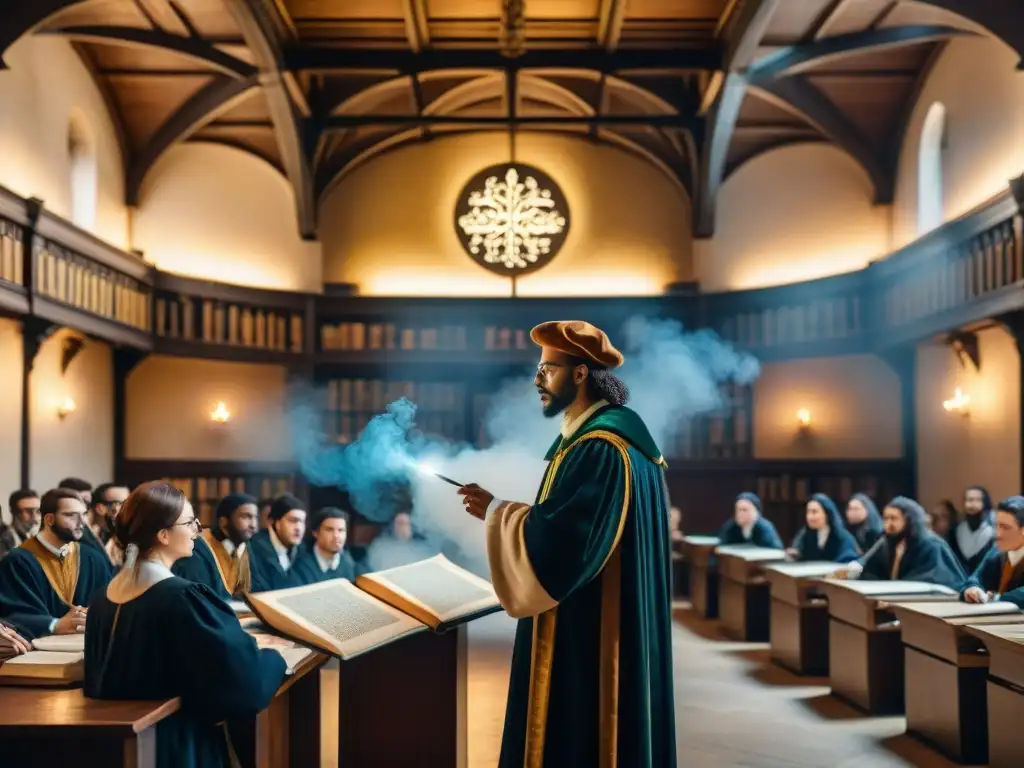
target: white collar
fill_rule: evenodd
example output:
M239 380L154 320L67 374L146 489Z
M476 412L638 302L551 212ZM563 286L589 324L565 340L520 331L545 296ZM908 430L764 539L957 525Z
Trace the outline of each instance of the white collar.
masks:
M595 412L610 404L603 399L593 404L571 422L568 419L568 413L563 418L563 423L561 429L561 433L564 439L568 440L578 431Z
M229 556L236 559L241 557L244 553L246 546L245 542L236 545L235 542L228 537L223 538L225 539L218 539L226 552Z
M973 557L990 543L994 536L994 529L983 516L983 521L976 530L971 530L966 520L960 522L955 531L956 541L963 555L968 559Z
M60 560L63 561L70 552L70 546L67 542L58 549L51 544L41 535L37 535L37 539L42 546Z
M336 570L339 567L341 558L341 553L336 553L330 560L326 560L321 553L319 548L314 542L313 551L320 568L321 572L325 573Z
M272 525L267 528L272 546L278 555L290 555L290 549L283 544L278 537Z
M144 594L149 588L162 581L173 577L173 573L162 563L148 559L140 559L136 568L122 568L110 583L106 591L107 599L116 604L124 604Z
M1024 557L1024 547L1023 547L1007 552L1008 559L1012 567L1016 567Z
M743 538L749 540L751 537L753 528L756 526L757 520L756 518L754 521L747 526L741 526L741 531L743 535Z

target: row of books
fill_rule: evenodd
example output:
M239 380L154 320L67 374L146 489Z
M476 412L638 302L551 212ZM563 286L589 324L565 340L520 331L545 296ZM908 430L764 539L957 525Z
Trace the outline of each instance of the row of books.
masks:
M37 291L64 303L142 330L149 330L149 293L135 280L95 264L51 244L37 254L36 263L35 286Z
M327 385L326 409L331 412L371 411L382 412L388 404L404 397L416 403L420 409L430 411L459 410L465 394L465 385L461 383L429 382L417 382L406 380L363 379L331 379Z
M17 284L23 284L24 261L24 247L21 228L12 222L0 219L0 279Z
M246 493L258 499L270 498L281 493L294 492L295 486L294 478L290 476L264 477L193 477L164 478L164 480L180 490L193 504L196 514L205 527L213 524L214 510L221 499L231 493Z
M417 327L402 326L394 323L343 322L338 324L327 324L320 327L321 349L327 351L397 350L402 351L425 350L459 351L471 348L490 350L524 350L532 348L527 329L493 326L484 326L480 338L476 335L480 329L457 325L448 325Z
M801 306L783 307L739 314L722 323L722 336L743 346L770 346L846 337L858 331L861 325L859 299L855 296L813 301Z
M226 344L297 353L303 352L304 320L302 314L253 308L243 305L206 299L192 299L188 297L161 297L156 300L155 323L157 336L214 344Z

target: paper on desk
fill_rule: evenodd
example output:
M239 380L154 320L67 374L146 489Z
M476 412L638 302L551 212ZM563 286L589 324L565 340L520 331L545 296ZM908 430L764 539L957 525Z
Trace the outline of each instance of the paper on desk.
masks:
M33 647L39 651L84 653L85 649L85 635L80 633L79 634L59 635L52 635L35 639L32 643Z
M245 602L236 600L229 600L228 603L229 607L233 610L236 615L245 614L251 614L252 610Z
M33 651L9 659L4 662L4 666L35 665L45 665L62 666L76 663L84 658L84 652L65 652Z
M313 650L299 646L285 649L278 649L285 661L287 666L286 673L290 675L294 673L295 669L304 661L315 653Z

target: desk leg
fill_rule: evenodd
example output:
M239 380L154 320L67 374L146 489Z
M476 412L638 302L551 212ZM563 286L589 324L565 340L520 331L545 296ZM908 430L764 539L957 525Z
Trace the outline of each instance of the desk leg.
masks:
M813 605L795 606L774 598L771 602L770 636L772 659L781 666L800 675L826 676L829 670L828 655L828 607L823 605Z
M339 664L338 768L393 765L408 768L436 768L440 766L466 766L466 626L461 626L443 634L422 632Z
M990 678L987 683L988 725L989 768L1020 768L1022 752L1020 731L1024 718L1024 692L1003 685Z
M157 762L157 745L156 730L155 726L124 740L124 757L123 764L124 768L156 768Z
M288 743L289 765L293 768L302 768L321 765L321 668L307 674L300 679L287 691L288 707L289 739Z

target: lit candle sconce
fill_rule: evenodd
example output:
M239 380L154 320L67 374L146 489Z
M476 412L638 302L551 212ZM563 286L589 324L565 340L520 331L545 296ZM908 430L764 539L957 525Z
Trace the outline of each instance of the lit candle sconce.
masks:
M77 406L71 395L66 395L57 408L58 417L62 420L75 411Z
M943 401L943 407L945 411L959 414L963 416L968 416L969 412L970 396L963 393L960 387L956 387L953 398Z
M215 407L210 413L210 417L211 421L217 424L225 424L230 420L231 415L223 401L218 401Z
M809 409L805 408L801 408L796 413L798 427L801 432L805 432L810 429L811 421L811 413Z

